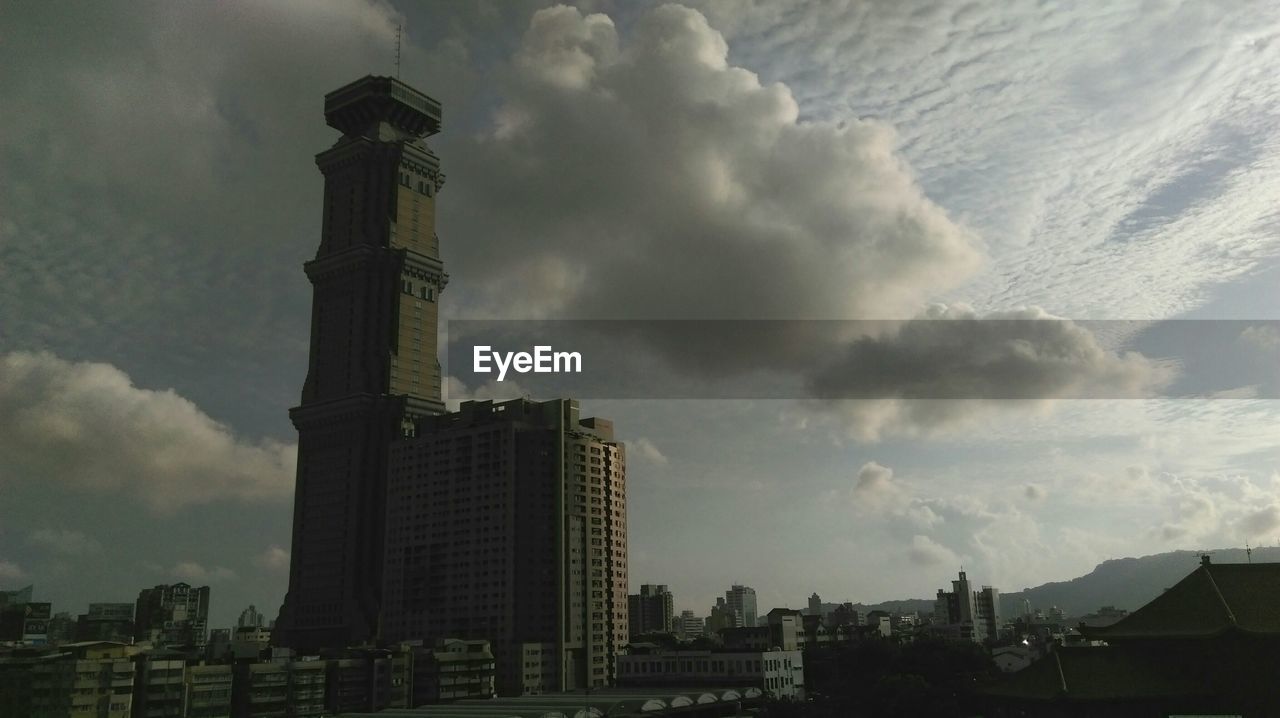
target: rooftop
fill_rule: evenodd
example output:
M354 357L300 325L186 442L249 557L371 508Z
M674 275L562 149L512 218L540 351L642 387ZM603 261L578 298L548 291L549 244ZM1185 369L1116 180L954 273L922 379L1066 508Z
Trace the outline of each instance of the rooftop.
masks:
M1073 647L1059 648L1027 667L982 690L985 695L1033 700L1130 700L1150 698L1203 695L1207 691L1200 682L1189 680L1164 667L1137 660L1113 647Z
M1108 626L1080 626L1081 633L1090 638L1110 641L1127 639L1212 637L1232 631L1254 634L1280 636L1280 563L1228 564L1212 564L1206 559L1196 570L1141 608Z
M407 133L421 137L440 132L442 109L439 102L396 78L369 75L325 95L325 115L327 124L349 135L357 135L367 131L379 122L385 122Z

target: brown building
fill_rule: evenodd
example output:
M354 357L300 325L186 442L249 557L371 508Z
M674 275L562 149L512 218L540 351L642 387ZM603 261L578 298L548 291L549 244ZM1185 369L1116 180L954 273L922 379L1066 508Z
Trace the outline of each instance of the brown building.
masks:
M628 642L625 447L614 441L611 421L580 418L577 402L565 399L537 402L523 399L505 402L464 402L458 412L420 420L417 436L392 445L390 457L383 634L385 640L489 639L497 670L497 691L506 695L607 686L615 674L614 656ZM530 644L554 645L552 661L544 661L539 647L538 670L527 670Z
M376 638L381 603L387 450L392 441L411 431L414 420L442 412L440 368L437 359L437 299L446 282L434 227L435 197L443 183L438 160L424 140L440 130L441 108L438 102L393 78L368 76L325 96L325 121L343 135L315 160L325 179L323 219L319 250L304 268L313 288L310 358L300 404L289 413L300 435L289 588L272 641L305 651L362 644Z

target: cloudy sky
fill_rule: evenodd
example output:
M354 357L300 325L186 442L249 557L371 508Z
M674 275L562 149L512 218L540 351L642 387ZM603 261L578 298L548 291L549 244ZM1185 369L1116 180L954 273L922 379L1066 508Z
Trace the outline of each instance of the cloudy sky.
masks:
M1280 360L1280 134L1280 10L1229 2L1127 2L1055 7L1041 3L799 2L584 3L575 7L536 2L378 3L301 2L140 5L9 3L0 8L0 334L0 588L35 584L37 598L76 613L92 600L133 600L141 587L179 579L213 586L213 625L229 625L250 602L274 614L286 587L296 435L287 418L305 376L310 288L300 268L318 244L322 183L312 158L337 138L321 116L323 93L366 74L392 74L396 26L404 26L402 78L445 103L444 131L431 141L447 172L437 227L451 281L442 303L447 317L502 319L877 319L1259 320L1206 331L1203 354L1266 369ZM1009 365L1036 396L1021 400L584 401L585 411L612 418L629 448L631 582L670 584L678 607L704 612L732 581L755 586L762 606L799 605L815 590L827 601L929 597L963 565L973 579L1009 590L1077 576L1108 557L1280 541L1280 407L1263 371L1182 399L1155 398L1189 367L1148 350L1160 337L1064 321L1032 337L960 332L932 322L823 348L842 358L818 379L839 386L873 357L940 357L937 375L999 385ZM815 346L799 342L757 358L773 371ZM451 382L453 400L494 390Z

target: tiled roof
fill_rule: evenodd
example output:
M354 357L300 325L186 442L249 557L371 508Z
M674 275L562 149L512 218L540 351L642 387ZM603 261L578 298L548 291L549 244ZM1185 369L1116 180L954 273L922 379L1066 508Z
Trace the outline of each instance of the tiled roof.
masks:
M1199 682L1178 677L1173 672L1112 647L1072 647L1059 648L1026 668L1003 678L999 683L984 689L982 693L991 696L1037 700L1067 700L1096 701L1134 700L1159 697L1192 696L1202 695L1206 690Z
M1204 563L1180 582L1141 608L1112 625L1097 627L1081 626L1081 631L1086 637L1110 641L1132 639L1212 637L1231 631L1280 636L1280 563L1236 564L1218 564Z

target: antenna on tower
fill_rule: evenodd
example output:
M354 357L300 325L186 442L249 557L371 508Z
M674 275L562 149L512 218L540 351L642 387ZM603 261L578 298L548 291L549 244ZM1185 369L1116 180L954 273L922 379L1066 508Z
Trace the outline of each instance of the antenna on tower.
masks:
M395 56L396 78L400 79L401 51L402 24L397 25Z

